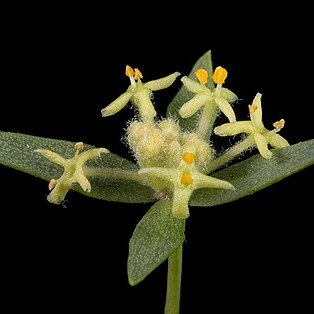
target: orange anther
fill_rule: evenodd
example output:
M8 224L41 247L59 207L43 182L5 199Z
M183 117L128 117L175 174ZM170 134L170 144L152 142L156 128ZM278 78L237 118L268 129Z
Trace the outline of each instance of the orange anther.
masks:
M186 163L191 165L195 160L196 157L194 153L189 152L185 152L182 157L182 158Z
M208 72L204 69L200 68L202 69L198 69L195 73L196 76L200 82L200 83L205 84L208 82Z
M181 177L181 184L182 184L186 186L191 185L193 183L193 179L190 173L183 173Z
M141 72L140 73L139 69L136 68L134 71L134 78L137 80L143 78L143 76Z
M220 85L224 83L226 79L228 74L227 70L220 66L218 66L215 70L213 74L213 80L216 84Z
M125 73L129 78L134 77L135 73L133 69L133 68L128 65L126 65Z

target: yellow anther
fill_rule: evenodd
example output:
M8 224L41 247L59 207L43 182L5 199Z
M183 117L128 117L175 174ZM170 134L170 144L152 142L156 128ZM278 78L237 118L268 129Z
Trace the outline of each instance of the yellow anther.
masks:
M141 72L136 68L134 71L134 78L137 80L143 78L143 76Z
M252 115L258 108L258 107L256 103L251 104L253 105L248 105L249 109L249 111Z
M135 73L133 69L133 68L128 65L126 65L125 73L127 77L128 76L130 78L134 77Z
M280 130L284 127L285 123L285 120L283 119L280 120L275 122L274 121L273 125L275 128L275 129L279 131Z
M54 188L56 185L58 181L54 179L51 179L48 185L48 189L50 190L54 189Z
M77 144L76 142L74 146L75 150L77 150L78 151L83 149L84 145L83 142L77 142Z
M208 72L204 69L200 68L202 69L198 69L195 73L195 74L198 79L200 83L205 84L208 82Z
M190 165L194 162L196 157L194 153L189 152L185 152L182 157L182 158L186 163Z
M227 77L228 73L226 69L220 66L217 66L213 74L213 80L216 84L221 85L224 83Z
M181 177L181 184L182 184L186 186L191 185L193 183L193 179L190 173L183 173Z

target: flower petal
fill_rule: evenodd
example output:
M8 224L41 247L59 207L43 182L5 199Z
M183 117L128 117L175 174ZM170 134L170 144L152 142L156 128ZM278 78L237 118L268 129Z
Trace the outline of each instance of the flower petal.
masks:
M251 120L253 123L254 127L258 130L263 130L264 128L264 126L262 120L262 109L261 100L262 94L258 92L253 100L252 105L249 105L250 114Z
M280 135L279 134L275 134L269 137L269 142L271 146L277 148L281 148L286 147L290 145L287 140Z
M162 78L150 81L144 84L144 88L150 89L150 90L154 91L167 88L173 84L175 80L180 74L179 72L176 72L174 73Z
M223 87L221 87L220 90L220 95L230 103L231 103L237 100L238 99L237 95L228 89Z
M227 100L220 96L215 96L215 101L219 108L226 116L229 120L230 122L234 122L236 121L236 117L232 107Z
M51 203L56 204L60 204L64 200L67 193L70 189L70 187L62 182L58 182L56 185L47 197L47 200Z
M199 173L194 173L193 178L194 178L194 182L193 189L206 188L216 188L229 189L233 190L235 189L233 185L226 181L222 180L209 176L203 174L198 172Z
M210 89L209 89L204 85L191 79L186 76L185 76L181 78L181 80L183 84L186 88L188 90L193 93L198 94L204 92L210 92Z
M268 139L263 135L259 133L254 133L254 136L255 142L260 153L264 158L269 159L272 157L272 153L268 148Z
M192 99L191 99L182 105L183 106L179 109L179 113L182 118L188 118L192 116L194 114L203 106L207 103L212 101L213 99L211 94L207 93L203 93L195 95Z
M90 149L85 151L81 153L76 157L77 159L77 164L81 165L85 163L87 161L91 159L93 159L100 156L103 153L109 153L109 150L108 150L104 148L97 148L93 149Z
M101 110L102 117L105 117L113 115L118 112L124 107L125 107L131 98L133 93L131 92L125 92L112 102L106 107Z
M173 201L172 212L173 216L179 219L185 219L189 217L189 209L188 205L190 198L192 194L192 190L188 188L179 188L174 190L173 195Z
M254 129L251 121L236 121L238 122L226 123L221 125L214 128L214 132L216 135L223 136L231 136L242 133L251 133L255 130Z
M90 192L91 190L91 185L87 178L86 177L83 171L82 167L78 167L73 175L73 179L72 177L73 182L77 182L85 192Z
M52 162L64 167L65 166L67 162L66 159L65 159L58 154L52 151L45 149L36 149L35 152L37 152L41 154L42 156L46 158Z

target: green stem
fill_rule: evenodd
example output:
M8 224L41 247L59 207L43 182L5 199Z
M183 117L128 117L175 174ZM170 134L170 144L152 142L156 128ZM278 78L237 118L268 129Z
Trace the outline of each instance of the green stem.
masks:
M165 314L179 314L180 303L181 285L182 261L182 254L183 248L182 244L168 257L168 264L167 287L167 291L165 307Z
M136 181L143 184L145 183L145 179L143 176L139 175L137 171L127 170L123 170L116 168L100 168L84 167L84 172L85 176L90 177L98 177L115 179L119 179Z
M250 135L243 140L239 142L235 145L227 150L222 155L211 162L207 168L207 172L210 173L222 166L226 164L245 151L255 145L254 137Z

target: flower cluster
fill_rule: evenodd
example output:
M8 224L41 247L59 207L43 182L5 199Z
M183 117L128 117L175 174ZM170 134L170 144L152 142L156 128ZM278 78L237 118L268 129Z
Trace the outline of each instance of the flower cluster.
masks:
M140 167L139 174L145 177L147 184L160 192L171 192L173 203L172 212L175 217L186 219L189 215L188 204L193 191L200 188L212 188L235 189L230 183L207 175L214 158L214 151L206 138L211 134L217 116L220 111L228 118L230 122L214 128L214 133L221 136L234 135L240 133L247 133L250 147L256 146L263 157L270 158L271 154L268 144L274 147L284 147L289 145L287 141L277 133L284 125L283 119L274 124L275 129L269 132L262 123L261 100L261 94L257 94L250 108L251 121L237 121L232 105L238 98L233 92L226 88L222 87L227 77L227 71L222 66L217 67L212 75L212 80L215 84L215 88L208 87L209 73L204 69L199 69L194 73L198 81L193 80L186 76L182 76L181 80L186 89L195 94L195 96L183 104L179 110L181 118L188 118L195 114L199 115L198 124L194 132L185 132L181 130L178 123L171 118L159 120L155 119L155 112L150 98L152 91L170 86L180 73L176 72L164 78L142 84L141 80L143 76L138 69L134 70L127 65L126 73L130 78L131 84L127 92L123 94L116 100L102 110L104 116L118 112L133 97L133 101L138 109L139 114L136 120L132 121L127 128L127 142ZM144 91L146 96L141 98L135 95ZM158 81L159 88L155 87Z
M131 101L136 109L136 116L128 125L125 138L128 145L140 168L138 173L144 183L153 188L160 195L170 195L173 203L172 212L175 217L182 219L189 217L189 202L193 191L202 188L234 189L232 184L209 175L221 162L226 163L241 153L246 149L256 147L263 158L269 159L273 156L268 146L281 148L289 145L288 141L278 134L286 122L282 119L275 122L273 131L266 129L262 121L261 93L257 93L251 105L249 105L250 121L238 121L233 108L235 102L238 98L233 92L223 86L228 74L224 67L218 66L212 74L201 67L195 73L197 80L184 76L180 79L185 88L194 94L192 98L183 103L178 112L182 119L188 118L194 115L198 116L198 122L194 130L188 132L181 129L178 122L173 118L157 119L154 105L152 101L153 92L166 88L172 85L180 73L176 72L165 77L144 83L142 82L143 76L139 69L126 66L125 74L130 80L130 85L125 93L101 110L103 118L117 113ZM87 150L79 155L83 145L80 143L75 146L76 152L72 159L65 159L53 152L43 149L36 150L45 157L64 168L64 173L59 179L50 181L49 188L53 190L48 197L49 202L60 203L68 191L76 181L87 192L91 190L90 184L84 173L84 163L88 160L96 157L103 153L109 153L105 148ZM237 134L244 134L243 143L238 143L226 153L224 158L215 158L214 148L209 140L212 133L221 136L233 136ZM215 127L215 121L221 111L229 122Z

